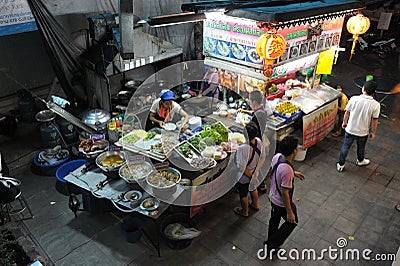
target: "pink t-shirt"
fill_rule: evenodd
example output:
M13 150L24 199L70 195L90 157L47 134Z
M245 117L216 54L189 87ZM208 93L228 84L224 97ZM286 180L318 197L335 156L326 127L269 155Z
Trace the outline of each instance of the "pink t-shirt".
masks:
M280 192L283 193L283 188L293 189L293 186L294 172L292 168L289 164L285 163L281 163L278 167L276 171L276 172L271 175L271 182L270 197L275 205L282 206L280 207L285 207L284 203L282 198L277 190L277 186L275 184L275 180L278 185ZM273 168L278 161L279 157L283 156L280 152L273 157L271 167ZM276 173L276 177L275 179L275 175Z

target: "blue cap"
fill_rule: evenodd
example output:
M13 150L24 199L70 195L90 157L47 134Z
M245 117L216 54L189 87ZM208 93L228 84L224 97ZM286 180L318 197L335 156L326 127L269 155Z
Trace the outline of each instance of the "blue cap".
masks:
M174 94L171 90L167 90L164 92L160 93L160 96L163 101L173 100L175 99Z

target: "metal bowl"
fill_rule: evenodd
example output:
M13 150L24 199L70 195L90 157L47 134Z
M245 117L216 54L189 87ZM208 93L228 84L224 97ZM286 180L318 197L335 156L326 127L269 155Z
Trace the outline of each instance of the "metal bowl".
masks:
M168 189L174 187L180 182L181 178L181 173L176 169L171 167L167 167L167 168L160 169L152 171L146 178L146 181L148 185L155 189L162 190ZM167 184L170 182L164 182L165 180L165 178L160 178L159 181L161 182L158 182L158 179L153 179L152 177L157 174L157 172L161 173L162 172L170 172L178 176L177 180L172 183L173 184ZM157 183L157 184L155 183L156 181Z
M134 162L129 162L121 167L119 169L119 175L122 179L128 183L135 183L140 182L145 180L147 176L153 169L153 168L152 164L146 161L136 161ZM144 166L148 166L150 170L146 173L142 172L140 167L146 167ZM132 173L133 171L136 171L132 174ZM139 172L137 171L139 168Z
M96 161L96 165L104 171L107 172L118 171L118 169L122 166L126 164L125 153L122 151L106 151L97 156ZM116 157L118 157L123 161L122 163L114 162L114 158L119 159ZM107 161L108 160L110 160L110 166ZM103 165L106 164L108 165Z
M48 122L52 121L56 118L56 114L53 111L49 110L43 110L39 112L35 115L36 120L39 122Z

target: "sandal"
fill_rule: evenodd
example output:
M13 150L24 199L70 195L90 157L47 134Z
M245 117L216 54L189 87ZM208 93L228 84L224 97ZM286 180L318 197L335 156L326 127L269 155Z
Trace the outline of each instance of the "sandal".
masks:
M238 215L246 218L249 216L243 213L243 209L239 207L236 207L232 210Z
M400 212L400 204L397 204L395 207L396 210Z
M259 208L257 208L251 203L250 205L249 203L249 208L250 208L255 211L257 211L255 212L259 211Z
M333 132L332 137L338 137L343 133L339 131L338 131L334 133Z

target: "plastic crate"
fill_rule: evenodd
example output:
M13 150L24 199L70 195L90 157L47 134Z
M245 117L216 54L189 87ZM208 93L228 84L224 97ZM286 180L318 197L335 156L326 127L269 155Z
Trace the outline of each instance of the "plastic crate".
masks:
M289 123L301 117L302 113L302 111L300 110L294 113L289 117L288 117L285 115L279 113L275 111L273 111L274 115L278 117L280 117L284 119L285 119L286 123Z

